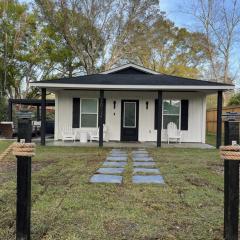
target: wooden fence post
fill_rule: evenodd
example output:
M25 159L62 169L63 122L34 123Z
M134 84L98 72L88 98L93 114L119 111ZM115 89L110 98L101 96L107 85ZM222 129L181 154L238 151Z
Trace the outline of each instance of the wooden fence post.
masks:
M16 226L16 240L30 240L30 229L31 207L31 157L21 156L17 156L17 193ZM27 143L31 142L32 129L31 118L18 118L18 142L23 139Z
M238 240L238 232L239 218L238 220L239 212L239 173L240 151L240 146L222 146L221 149L221 158L224 159L224 239L229 240Z
M224 171L224 178L225 182L224 184L225 188L224 193L224 230L225 239L228 240L238 240L238 229L239 201L239 161L233 160L224 160L224 165L226 168Z

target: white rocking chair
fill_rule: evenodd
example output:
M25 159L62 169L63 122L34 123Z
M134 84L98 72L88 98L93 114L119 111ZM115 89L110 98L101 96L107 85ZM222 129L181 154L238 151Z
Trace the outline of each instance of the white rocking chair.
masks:
M90 132L90 142L95 141L99 141L99 127L96 131L92 132ZM103 140L107 142L109 141L107 133L107 128L105 124L103 127Z
M180 145L181 143L181 131L177 129L177 127L175 123L171 122L169 124L168 122L167 129L167 137L168 145L171 140L176 140L177 143L179 141Z
M62 138L63 142L66 141L74 141L75 143L76 138L77 132L76 132L71 128L73 127L67 126L63 128L62 131Z

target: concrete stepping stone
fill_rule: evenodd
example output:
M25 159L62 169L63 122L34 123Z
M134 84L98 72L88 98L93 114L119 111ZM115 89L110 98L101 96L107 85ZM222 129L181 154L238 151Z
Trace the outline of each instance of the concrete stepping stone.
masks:
M155 162L135 162L137 161L133 162L133 166L136 167L142 167L140 166L147 167L152 167L156 165Z
M136 153L131 156L135 157L149 157L149 154Z
M99 168L97 171L97 173L106 174L120 174L124 172L124 168Z
M133 155L132 158L149 158L151 156L147 155Z
M109 161L127 161L127 157L113 157L109 156L109 158L108 156L106 160Z
M134 168L133 170L133 174L140 173L146 173L155 174L159 174L160 173L159 169L153 168Z
M114 154L112 153L119 154L126 154L126 151L110 151L110 153L111 153Z
M133 161L141 161L148 162L151 161L149 162L153 161L153 158L152 157L133 157Z
M146 151L133 151L132 154L148 154L148 152Z
M125 162L117 162L105 161L103 164L104 167L121 167L119 168L124 167L128 164Z
M113 149L112 148L111 153L126 153L126 151L119 149Z
M118 184L122 183L122 176L110 175L98 174L93 175L90 179L90 182L93 183L118 183Z
M132 179L133 183L138 184L164 184L164 181L162 176L160 175L152 175L144 176L140 175L136 175L132 177Z

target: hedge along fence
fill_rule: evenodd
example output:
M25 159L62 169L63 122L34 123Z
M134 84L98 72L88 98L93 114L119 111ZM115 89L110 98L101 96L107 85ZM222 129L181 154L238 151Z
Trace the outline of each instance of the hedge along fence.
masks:
M206 119L206 128L208 133L216 133L217 119L217 108L212 108L207 110ZM228 112L240 112L240 105L237 105L233 106L223 107L223 113ZM223 124L222 126L222 130L224 130L223 128Z

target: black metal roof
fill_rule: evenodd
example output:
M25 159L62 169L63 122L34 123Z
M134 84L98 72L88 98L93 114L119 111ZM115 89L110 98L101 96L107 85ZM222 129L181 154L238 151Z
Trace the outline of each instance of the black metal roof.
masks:
M117 73L113 74L98 74L88 75L73 77L59 78L61 79L45 80L37 83L61 84L86 84L93 85L91 84L98 85L154 85L159 86L163 85L176 86L182 86L186 85L191 86L232 86L234 85L208 81L193 79L181 77L174 76L162 74L142 74L138 73L124 74Z
M16 104L26 105L33 106L41 106L41 99L9 99L9 101L8 99L9 103ZM48 99L47 101L46 99L46 106L55 106L55 100Z

